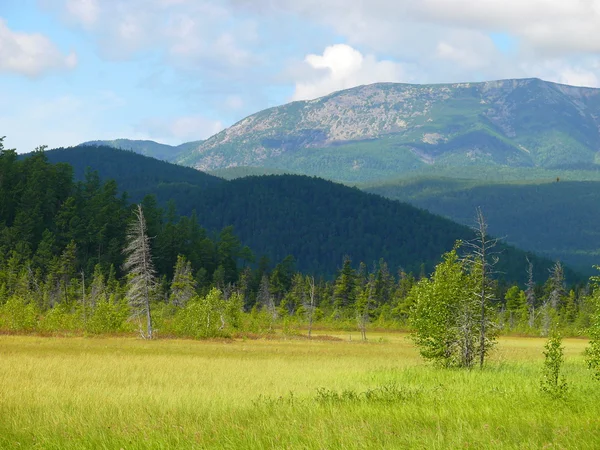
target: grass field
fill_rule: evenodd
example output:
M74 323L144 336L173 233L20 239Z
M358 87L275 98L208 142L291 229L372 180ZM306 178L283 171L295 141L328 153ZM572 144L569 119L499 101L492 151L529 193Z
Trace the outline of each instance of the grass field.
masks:
M363 344L345 334L340 341L273 340L199 341L171 340L144 341L133 338L52 338L25 336L0 336L0 448L82 449L203 448L307 448L312 449L393 448L448 449L452 448L591 449L600 448L600 385L592 380L582 359L585 340L565 340L567 362L564 370L571 388L566 400L553 401L538 391L544 340L528 338L502 338L490 364L483 370L462 371L437 369L424 364L404 334L370 335L371 342Z

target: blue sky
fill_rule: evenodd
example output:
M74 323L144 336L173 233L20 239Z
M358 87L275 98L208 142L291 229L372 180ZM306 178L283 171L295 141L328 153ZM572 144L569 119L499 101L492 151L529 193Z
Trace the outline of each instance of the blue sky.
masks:
M87 140L124 138L153 140L173 144L205 138L261 109L295 100L315 98L340 89L381 81L420 83L475 81L505 78L537 77L561 83L600 87L600 0L482 0L475 2L464 0L358 0L350 2L343 0L0 0L0 136L6 135L5 145L24 153L42 144L52 147L74 145Z

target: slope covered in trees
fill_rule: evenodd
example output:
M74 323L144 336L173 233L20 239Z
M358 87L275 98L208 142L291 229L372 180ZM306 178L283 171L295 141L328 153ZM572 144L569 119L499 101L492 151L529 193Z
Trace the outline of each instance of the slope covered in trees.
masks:
M472 180L442 180L423 179L385 184L365 187L367 191L409 203L463 224L472 224L472 211L479 206L483 208L489 221L491 234L504 237L506 241L520 248L561 260L585 272L590 272L593 265L597 263L600 244L600 235L597 231L600 214L598 207L600 203L600 182L586 181L556 181L541 183L485 184Z
M258 253L267 255L273 260L280 260L287 254L295 255L299 269L331 274L346 254L356 261L363 261L370 264L383 257L393 269L400 267L418 274L423 263L427 272L433 269L441 254L451 249L455 241L472 239L472 233L469 228L403 203L392 201L348 187L317 178L284 175L277 176L251 177L235 180L200 194L197 198L175 199L184 214L195 208L203 223L209 228L220 228L227 224L233 225L243 241ZM516 248L504 247L501 270L506 278L512 280L524 280L526 269L526 254ZM551 264L548 260L539 260L538 268L540 277Z
M121 191L127 191L133 201L139 201L149 192L159 186L178 185L181 189L194 188L205 189L220 184L221 179L190 168L186 168L152 158L146 157L130 151L126 151L110 147L89 145L77 147L55 149L45 153L50 163L66 162L72 166L76 180L84 180L86 169L90 166L104 180L112 179L116 180Z
M369 265L383 257L394 271L400 267L419 274L423 263L425 272L432 270L441 254L451 249L456 239L468 239L472 236L469 228L407 205L322 179L291 175L251 177L226 182L217 179L216 186L197 185L188 169L114 149L94 148L94 158L84 159L92 169L96 170L95 161L102 170L101 177L116 179L119 185L133 183L128 171L120 165L114 166L105 162L116 152L125 153L130 160L137 162L144 182L144 193L155 195L160 206L173 199L179 213L189 216L195 209L199 223L209 230L217 230L232 225L242 241L251 248L256 255L265 255L272 261L280 261L288 255L294 255L299 269L332 277L347 254L354 261L363 261ZM523 281L525 277L526 255L517 249L507 247L504 253L502 271L506 279ZM81 169L85 163L83 158L90 150L82 148L46 152L50 160L76 163ZM551 263L546 259L535 265L539 278L544 278ZM137 188L131 197L136 201L143 197L141 190ZM178 169L182 174L182 179L188 179L192 182L176 183ZM163 177L165 182L152 184L152 176ZM160 170L169 168L169 178ZM204 174L199 172L198 178L203 181ZM122 163L125 157L119 154Z

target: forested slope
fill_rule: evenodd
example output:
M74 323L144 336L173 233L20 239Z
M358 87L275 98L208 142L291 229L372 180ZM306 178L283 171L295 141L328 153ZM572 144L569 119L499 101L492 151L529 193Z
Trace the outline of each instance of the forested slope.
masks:
M464 224L472 224L473 209L480 206L487 216L491 234L505 237L506 241L521 248L562 260L585 271L592 271L592 266L600 262L600 234L597 229L600 218L600 182L566 181L557 181L542 183L519 183L482 185L472 180L434 180L428 179L409 182L399 182L367 187L367 191L409 203Z
M105 146L96 146L89 145L77 147L55 149L46 152L48 160L53 163L65 162L73 166L75 178L79 180L84 180L86 168L90 167L99 174L102 179L116 179L120 190L129 192L132 201L138 201L151 190L162 185L177 185L181 187L196 187L204 189L221 184L221 179L193 169L180 166L148 157L132 152Z
M208 230L217 231L231 225L244 244L250 247L257 257L265 255L272 261L280 261L290 254L295 257L298 269L332 277L341 265L344 257L348 256L357 263L362 261L369 265L383 257L393 271L399 268L417 273L432 270L441 254L451 249L457 239L471 239L471 232L469 228L405 204L322 179L293 175L258 176L226 181L202 173L131 153L104 147L87 148L47 151L49 160L75 163L76 173L83 174L86 166L98 171L102 179L116 179L117 186L134 187L131 199L138 202L146 194L155 195L159 205L165 206L169 200L174 200L178 213L189 215L196 210L199 224ZM524 281L526 270L526 254L514 248L505 248L501 260L501 276L506 279ZM534 258L538 278L545 278L552 262ZM129 169L125 164L136 165Z

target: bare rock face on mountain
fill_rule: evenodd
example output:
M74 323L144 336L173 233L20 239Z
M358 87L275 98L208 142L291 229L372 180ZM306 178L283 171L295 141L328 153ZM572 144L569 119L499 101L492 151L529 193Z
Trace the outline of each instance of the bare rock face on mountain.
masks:
M286 170L345 181L371 181L418 171L467 166L531 167L536 168L570 168L587 167L596 163L596 155L600 148L600 89L573 87L546 82L536 79L523 79L488 82L439 85L415 85L384 83L354 88L309 101L295 102L263 111L248 117L196 146L191 146L176 157L175 161L204 171L243 166Z

